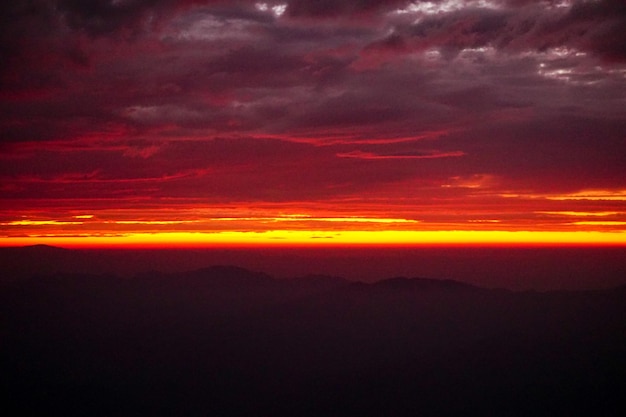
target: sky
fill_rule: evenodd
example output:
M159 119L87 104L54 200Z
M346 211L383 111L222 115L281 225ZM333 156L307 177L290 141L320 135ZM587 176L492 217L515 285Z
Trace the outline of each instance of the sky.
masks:
M0 246L45 243L67 245L267 245L328 244L573 243L626 244L626 4L621 0L446 0L432 1L368 0L214 1L189 0L19 0L0 4Z

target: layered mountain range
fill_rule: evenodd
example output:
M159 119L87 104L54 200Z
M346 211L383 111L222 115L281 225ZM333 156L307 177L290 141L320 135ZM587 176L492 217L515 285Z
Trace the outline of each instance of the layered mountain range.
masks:
M111 275L57 273L10 281L0 289L1 359L0 377L7 406L17 407L22 414L119 416L298 415L306 416L387 415L520 415L620 415L625 410L626 360L626 287L592 291L517 292L499 289L487 289L455 281L397 277L368 284L323 275L280 280L266 274L232 266L215 266L186 272L170 273L148 272L130 278Z

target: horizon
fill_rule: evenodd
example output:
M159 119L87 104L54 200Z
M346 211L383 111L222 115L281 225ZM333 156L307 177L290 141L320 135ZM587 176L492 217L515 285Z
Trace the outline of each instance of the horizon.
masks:
M57 236L53 233L47 235L0 237L0 247L10 247L46 245L80 249L104 249L108 248L129 249L161 249L272 248L314 248L387 247L391 248L450 247L489 247L493 246L516 247L626 247L626 234L622 232L580 231L513 231L501 230L461 231L457 230L449 231L387 231L339 230L326 229L322 230L272 230L249 232L244 231L131 233L109 236L96 235L66 236L61 232Z

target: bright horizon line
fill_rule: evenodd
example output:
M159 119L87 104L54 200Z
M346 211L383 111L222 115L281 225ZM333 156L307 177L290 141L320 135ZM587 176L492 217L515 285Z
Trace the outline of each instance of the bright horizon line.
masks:
M419 231L369 231L323 230L313 231L291 230L271 230L265 231L175 232L129 233L115 235L83 235L63 236L59 235L43 236L0 237L0 247L31 246L41 244L71 248L147 248L224 248L303 247L413 247L436 246L626 246L626 233L622 231L605 232L595 231L523 231L485 230Z

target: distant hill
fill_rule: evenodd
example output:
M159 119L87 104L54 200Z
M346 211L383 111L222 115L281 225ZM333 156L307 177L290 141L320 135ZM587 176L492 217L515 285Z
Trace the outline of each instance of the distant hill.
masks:
M392 278L384 279L374 284L376 287L401 290L465 290L477 289L479 288L473 285L452 280L443 280L423 278L413 277L415 278L398 277Z
M0 377L7 410L18 406L22 414L127 416L132 415L169 416L243 415L354 416L526 415L539 416L591 415L618 416L625 411L626 359L626 288L598 291L518 292L485 289L461 283L420 278L393 278L368 285L320 275L285 280L234 266L215 266L181 273L144 273L133 278L93 274L52 274L13 282L0 290Z
M437 279L450 279L483 287L519 290L535 289L541 291L561 289L581 290L610 288L626 284L626 246L616 247L446 247L316 248L275 248L133 249L64 249L41 245L29 247L0 248L0 286L7 282L24 279L37 275L48 275L54 273L109 274L125 277L130 277L151 271L174 273L200 269L209 265L235 265L256 271L263 271L279 278L303 277L309 275L339 276L351 281L374 282L391 277L423 277Z
M32 277L34 275L39 275L50 274L58 272L86 272L98 266L92 261L83 259L79 252L48 245L32 245L34 246L14 247L0 247L0 285Z

